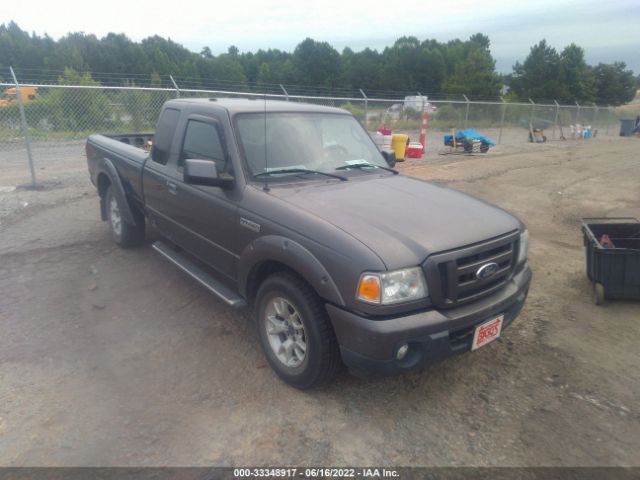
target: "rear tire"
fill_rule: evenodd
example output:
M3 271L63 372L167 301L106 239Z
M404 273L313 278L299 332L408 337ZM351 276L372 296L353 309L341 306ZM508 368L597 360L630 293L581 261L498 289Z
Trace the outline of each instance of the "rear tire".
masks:
M279 377L288 384L299 389L309 389L327 382L333 377L340 363L340 356L337 341L322 301L312 288L303 279L289 272L278 272L269 277L260 285L256 297L255 318L261 345L268 362Z
M128 248L140 245L144 242L145 234L145 220L143 216L136 211L132 211L136 224L132 225L124 220L122 216L122 206L116 195L114 195L111 186L108 186L105 195L105 202L107 214L107 220L112 238L117 245L124 248Z

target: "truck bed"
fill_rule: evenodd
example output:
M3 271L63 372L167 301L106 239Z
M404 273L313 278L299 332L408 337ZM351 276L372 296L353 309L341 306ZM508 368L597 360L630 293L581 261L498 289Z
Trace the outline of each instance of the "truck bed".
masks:
M142 175L143 167L150 154L150 146L148 142L153 141L154 135L150 133L127 133L123 134L100 134L92 135L88 138L86 146L88 167L93 184L99 186L98 172L102 169L104 163L108 162L112 164L121 180L124 191L138 205L143 206Z
M153 143L154 135L153 133L126 133L124 134L105 134L102 136L116 140L122 143L136 147L144 150L149 151L150 144L149 142Z

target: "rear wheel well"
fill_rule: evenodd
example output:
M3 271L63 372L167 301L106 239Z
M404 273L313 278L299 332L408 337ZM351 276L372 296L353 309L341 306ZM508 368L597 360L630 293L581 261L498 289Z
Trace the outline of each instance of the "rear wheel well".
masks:
M103 201L106 197L107 191L112 184L110 177L106 173L102 172L98 174L96 183L99 196ZM136 205L125 198L125 200L130 210L134 216L136 223L144 222L144 214L142 210ZM106 210L102 212L103 216L103 220L106 220Z
M111 182L109 178L106 174L102 173L101 172L98 176L97 181L97 187L100 198L104 198L106 194L107 189L111 184Z

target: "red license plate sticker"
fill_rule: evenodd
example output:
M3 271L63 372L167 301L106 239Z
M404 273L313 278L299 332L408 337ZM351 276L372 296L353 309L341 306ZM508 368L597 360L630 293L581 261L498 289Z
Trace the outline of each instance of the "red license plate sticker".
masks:
M471 350L475 350L491 342L500 336L504 315L499 315L499 316L481 324L475 328Z

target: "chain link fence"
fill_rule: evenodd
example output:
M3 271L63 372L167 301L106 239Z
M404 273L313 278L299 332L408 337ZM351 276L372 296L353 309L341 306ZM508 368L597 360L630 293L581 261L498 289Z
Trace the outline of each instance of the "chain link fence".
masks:
M465 98L458 100L434 100L419 96L408 102L404 97L393 99L368 98L364 91L355 97L291 95L282 87L279 93L268 93L216 90L126 86L110 87L95 85L57 85L0 83L2 94L0 101L0 169L24 166L25 180L29 175L28 161L32 160L37 174L46 181L63 174L67 165L84 166L84 144L88 135L95 133L152 132L164 101L178 97L213 97L262 98L311 103L343 108L355 115L371 133L384 126L409 135L413 143L418 141L424 112L428 112L427 153L443 150L442 136L454 129L475 128L501 145L519 146L529 141L529 126L542 129L548 141L576 139L576 125L590 126L598 131L597 135L618 135L618 117L612 108L551 103L511 103L499 101L487 102L470 101ZM24 124L21 117L21 108L24 112ZM34 175L31 179L35 186L36 179Z

